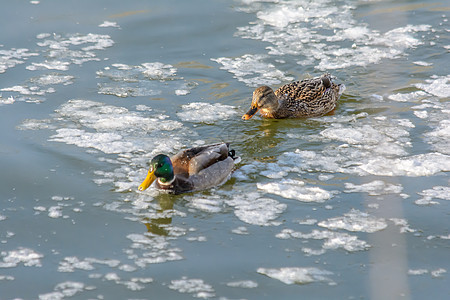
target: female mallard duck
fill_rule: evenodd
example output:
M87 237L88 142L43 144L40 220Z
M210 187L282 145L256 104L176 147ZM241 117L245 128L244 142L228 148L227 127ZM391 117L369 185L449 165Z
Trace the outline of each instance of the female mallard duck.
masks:
M183 150L171 158L160 153L151 160L149 170L146 178L138 188L141 192L145 190L156 180L156 184L157 188L173 194L176 194L210 188L224 183L232 171L236 160L235 151L230 149L229 143L220 143Z
M282 86L274 92L270 87L266 86L258 87L253 93L251 108L247 113L243 115L242 119L249 120L259 110L262 117L279 119L284 118L296 118L321 116L333 110L336 106L337 101L344 90L346 86L332 83L331 75L327 73L319 77L298 81Z

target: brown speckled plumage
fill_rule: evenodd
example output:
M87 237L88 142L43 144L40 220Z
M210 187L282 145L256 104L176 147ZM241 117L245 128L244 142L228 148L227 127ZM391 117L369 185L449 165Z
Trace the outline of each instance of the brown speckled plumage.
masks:
M330 74L325 74L319 77L294 82L285 85L281 87L274 92L270 87L266 86L259 87L254 91L251 108L242 118L246 120L249 119L259 110L262 117L267 118L291 118L314 117L323 115L331 111L335 108L344 87L343 85L337 85L333 83Z

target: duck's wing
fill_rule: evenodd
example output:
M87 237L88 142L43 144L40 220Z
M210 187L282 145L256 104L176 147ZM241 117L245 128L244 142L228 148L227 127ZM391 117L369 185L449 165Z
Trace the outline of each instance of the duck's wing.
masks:
M325 92L328 88L332 87L331 77L328 73L320 77L310 79L306 79L288 84L281 87L275 91L276 96L280 98L289 101L313 102L322 97Z
M189 177L189 180L194 188L194 190L201 190L209 188L220 185L226 182L230 175L234 167L234 159L231 157L227 157L226 159L218 161L208 167L203 169L197 173Z
M230 144L224 143L215 144L191 148L180 152L171 158L174 169L174 174L182 174L187 177L198 173L202 170L210 166L219 161L225 160L228 157L229 145Z

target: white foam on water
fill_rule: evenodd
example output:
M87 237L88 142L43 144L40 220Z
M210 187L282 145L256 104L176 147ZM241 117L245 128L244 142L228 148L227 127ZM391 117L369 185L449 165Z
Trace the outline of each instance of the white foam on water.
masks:
M359 193L363 192L367 193L371 196L374 196L395 193L393 194L398 194L402 192L403 188L401 184L395 184L387 183L383 181L379 180L375 180L364 184L358 185L351 183L345 183L345 188L344 192L349 193Z
M384 218L377 218L372 216L368 214L355 209L352 209L350 212L346 213L342 217L338 217L330 218L324 221L319 222L318 226L326 228L333 230L340 229L344 229L348 231L357 232L364 232L371 233L379 231L384 229L388 226Z
M267 276L271 278L276 279L286 284L306 284L316 282L326 282L330 284L336 284L328 277L334 274L329 271L313 267L285 267L283 268L258 268L257 271L259 273Z
M0 264L0 268L12 268L16 267L21 263L25 266L29 267L31 266L38 267L42 267L41 259L45 256L37 252L32 249L23 247L20 247L15 250L5 251L1 251L0 254L1 259Z
M428 93L441 98L446 98L450 97L450 75L442 76L433 75L430 79L425 80L426 83L419 83L415 84L416 87L425 91Z
M190 279L184 276L180 279L176 280L172 280L168 286L170 289L175 290L181 293L187 293L191 295L196 298L201 298L205 299L215 297L215 292L212 286L206 283L201 279Z
M279 182L261 183L257 183L257 187L265 192L281 196L285 198L298 200L304 202L314 202L321 203L332 198L332 197L335 192L330 192L318 187L306 187L304 182L300 180L290 179L284 179Z
M216 121L221 120L226 120L236 115L237 113L236 108L233 106L216 103L213 104L201 102L193 102L181 106L182 110L183 111L177 112L177 116L184 122L194 122L212 124Z
M265 62L267 55L258 55L246 54L242 56L234 58L228 58L224 57L210 60L217 62L223 66L219 68L225 70L233 74L236 79L251 87L256 87L260 85L272 85L290 81L294 79L293 77L287 76L281 71L276 68L273 64Z
M419 205L426 205L439 204L439 202L432 200L435 199L446 200L450 200L450 187L446 186L435 186L431 189L427 189L420 192L418 194L422 196L423 198L416 200L415 203Z
M28 58L34 56L39 56L39 53L29 52L30 50L29 49L21 48L17 49L13 48L9 50L0 50L0 74L5 72L10 68L12 68L19 64L21 64L25 63Z
M234 194L232 200L225 200L226 204L233 207L235 215L243 222L254 225L267 226L275 225L276 227L281 222L275 221L288 206L273 199L262 197L258 192L249 192L251 193L239 194Z

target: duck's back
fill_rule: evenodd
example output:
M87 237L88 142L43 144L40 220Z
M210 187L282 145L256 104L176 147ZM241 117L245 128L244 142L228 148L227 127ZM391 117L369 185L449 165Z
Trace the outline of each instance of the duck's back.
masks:
M323 115L331 111L335 108L340 95L340 86L332 83L330 75L323 75L325 76L310 79L306 79L288 84L281 87L275 91L275 95L283 102L280 111L280 115L284 114L289 117L311 117Z

